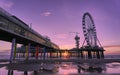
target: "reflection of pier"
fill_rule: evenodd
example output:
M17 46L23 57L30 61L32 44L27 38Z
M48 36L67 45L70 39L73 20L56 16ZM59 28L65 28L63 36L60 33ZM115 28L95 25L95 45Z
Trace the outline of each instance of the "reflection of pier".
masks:
M78 70L82 70L86 72L91 72L95 71L100 72L103 70L106 70L104 69L105 65L104 64L114 62L120 62L120 60L118 59L100 59L102 60L96 59L91 59L93 60L89 59L83 60L84 59L79 60L81 59L70 59L72 60L68 59L56 59L50 60L52 59L48 59L44 60L35 60L21 61L9 64L6 64L7 68L8 69L14 71L15 70L24 72L24 75L27 75L29 71L31 71L35 74L32 75L37 75L38 71L40 71L41 67L45 66L44 65L44 64L49 67L49 64L52 63L52 64L58 62L58 64L62 62L69 62L67 63L72 62L77 62L78 64ZM49 70L44 70L47 71L52 72ZM100 66L102 63L103 65L104 66ZM11 74L10 75L14 74L14 72ZM86 66L84 65L89 64ZM99 68L101 67L101 69Z
M37 75L38 72L36 72L43 68L44 64L49 67L49 64L51 63L54 64L52 63L58 64L62 62L69 62L67 63L72 62L78 63L78 70L83 69L85 71L98 71L99 72L103 70L100 70L99 66L96 66L96 63L98 65L114 62L120 62L120 60L118 59L99 59L101 60L97 59L54 59L50 60L52 59L40 60L34 60L36 59L32 60L33 59L29 60L25 60L21 61L16 60L15 62L10 64L8 63L4 64L4 66L7 66L7 69L10 70L11 74L10 72L9 75L14 75L14 72L12 71L16 70L19 71L24 72L24 75L27 75L29 71L31 71L35 74L32 75ZM85 65L81 65L79 64L84 64L85 63L89 64L88 67L84 66ZM49 70L44 70L47 71L52 72ZM92 68L92 70L89 69ZM97 67L98 70L96 70ZM3 65L2 63L2 65L1 68ZM103 67L102 69L104 70Z
M104 63L100 64L92 64L84 63L82 64L78 64L78 72L81 73L81 71L88 72L103 73L101 72L106 70L105 64Z

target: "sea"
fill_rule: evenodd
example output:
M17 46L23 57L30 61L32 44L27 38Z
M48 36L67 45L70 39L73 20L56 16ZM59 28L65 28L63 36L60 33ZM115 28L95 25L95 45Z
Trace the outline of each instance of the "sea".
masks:
M49 62L47 63L33 64L27 65L29 64L25 65L27 64L16 65L18 66L14 65L2 65L5 64L9 64L9 62L0 62L0 75L120 75L120 62L103 63L90 64L88 63L83 63L67 62L58 63L60 62L53 63L49 63ZM10 57L10 51L1 51L0 54L0 60L5 59L9 59ZM116 59L120 60L120 55L105 55L105 59ZM38 67L42 67L40 69L36 71L37 70L35 69L38 68ZM10 73L11 69L9 68L12 68L12 73ZM35 70L31 70L33 67ZM31 66L31 69L27 67L30 67ZM10 67L11 66L13 67Z

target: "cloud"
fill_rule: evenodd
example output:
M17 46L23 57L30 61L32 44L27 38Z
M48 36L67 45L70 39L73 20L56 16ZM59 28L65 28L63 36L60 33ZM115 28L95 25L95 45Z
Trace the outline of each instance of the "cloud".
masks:
M40 15L45 16L50 16L52 13L49 11L45 11L47 12L44 12Z
M4 7L9 8L11 8L13 6L13 2L8 2L4 4Z
M61 34L56 34L55 37L59 39L67 39L68 38L68 34L63 34L65 33Z
M120 45L115 45L117 46L113 46L105 47L105 54L115 55L115 54L119 55L118 54L120 55Z
M13 2L6 0L0 0L0 7L4 8L4 9L8 10L15 4Z
M69 49L73 48L74 44L64 44L66 45L61 45L60 48L63 49Z
M112 45L108 46L102 46L105 48L117 47L120 47L120 45Z

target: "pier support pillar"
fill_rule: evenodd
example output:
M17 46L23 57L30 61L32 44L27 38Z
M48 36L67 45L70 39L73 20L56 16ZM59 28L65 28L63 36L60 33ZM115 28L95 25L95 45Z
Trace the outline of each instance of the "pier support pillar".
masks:
M83 51L79 51L81 52L81 58L83 58Z
M26 46L26 61L28 58L28 46Z
M92 56L91 51L88 51L88 58L91 59L92 59Z
M8 75L13 75L13 70L8 70Z
M14 55L13 59L14 61L16 57L16 53L17 43L15 43L14 51Z
M38 75L38 72L36 71L34 71L34 75Z
M30 47L31 44L29 43L26 47L26 60L28 60L29 59Z
M104 57L104 53L105 52L101 51L101 56L102 60Z
M100 59L100 54L98 50L97 52L96 55L97 53L97 58Z
M15 47L16 39L14 37L12 40L11 52L10 57L10 63L12 63L14 55L13 53L15 49Z
M58 57L58 53L59 53L57 49L57 59Z
M93 54L93 58L96 58L96 54L94 50Z
M77 57L79 58L80 57L80 53L79 49L77 51L78 53Z
M39 46L37 46L36 49L36 58L38 61L38 54Z
M28 72L26 71L24 71L24 75L28 75Z
M62 56L62 52L60 50L60 59Z

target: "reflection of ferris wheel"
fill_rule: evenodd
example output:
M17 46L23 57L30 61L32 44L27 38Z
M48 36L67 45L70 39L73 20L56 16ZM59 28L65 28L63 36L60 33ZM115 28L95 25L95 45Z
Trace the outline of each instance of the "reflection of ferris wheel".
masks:
M85 13L83 16L82 23L83 31L86 43L87 43L87 45L92 47L97 46L97 38L95 25L91 15L89 13Z

